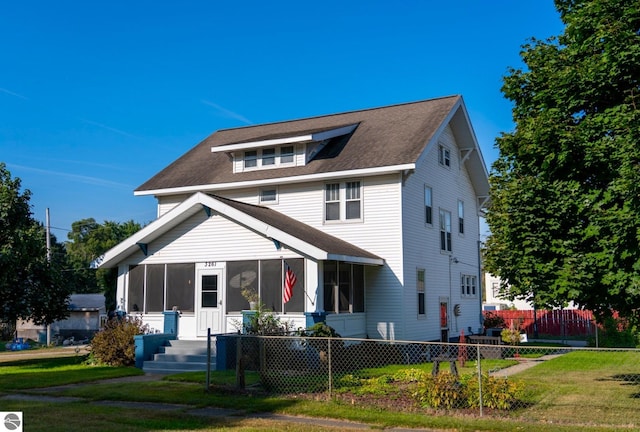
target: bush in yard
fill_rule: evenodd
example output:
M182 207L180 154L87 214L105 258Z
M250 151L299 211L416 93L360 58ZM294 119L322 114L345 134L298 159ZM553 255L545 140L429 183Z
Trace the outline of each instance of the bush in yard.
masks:
M418 384L417 389L414 396L421 406L439 409L465 408L467 405L467 396L465 393L465 388L455 375L445 372L434 376L429 376L423 381Z
M97 363L113 366L131 366L135 364L135 347L134 336L147 333L148 328L140 318L128 316L127 317L110 319L102 330L95 335L91 342L91 359Z
M513 409L521 397L524 389L524 384L521 382L504 378L494 377L482 374L482 402L484 407L495 409L506 410ZM476 375L468 375L463 379L467 394L467 403L470 408L477 408L480 406L479 396L478 379Z
M430 375L420 382L414 395L420 405L438 409L471 408L476 408L480 407L478 377L474 374L466 375L459 378L449 373L444 372L434 377ZM502 410L512 409L516 405L524 390L522 383L504 378L491 377L487 375L482 375L482 401L483 407Z

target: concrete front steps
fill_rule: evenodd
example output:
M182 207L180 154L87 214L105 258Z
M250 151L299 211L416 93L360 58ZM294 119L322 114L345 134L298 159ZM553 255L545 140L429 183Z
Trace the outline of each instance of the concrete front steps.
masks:
M197 371L206 371L207 365L207 346L206 341L200 340L169 340L166 346L159 347L159 352L155 354L153 360L144 361L142 369L145 373L160 374L170 374ZM211 370L215 370L216 364L215 339L211 343Z

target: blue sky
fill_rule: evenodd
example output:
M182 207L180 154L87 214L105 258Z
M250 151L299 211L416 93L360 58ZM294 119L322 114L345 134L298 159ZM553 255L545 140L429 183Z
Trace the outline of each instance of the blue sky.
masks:
M46 208L50 209L52 231L60 241L66 240L72 222L93 216L101 224L104 220L150 222L156 217L155 200L151 197L134 197L133 190L210 134L220 129L307 117L459 94L464 99L488 168L497 156L493 141L502 132L512 130L511 106L499 90L509 67L521 67L520 48L530 37L545 38L562 33L563 26L551 0L367 1L149 1L27 1L4 2L0 10L1 67L0 72L0 159L32 194L31 203L35 219L45 221Z

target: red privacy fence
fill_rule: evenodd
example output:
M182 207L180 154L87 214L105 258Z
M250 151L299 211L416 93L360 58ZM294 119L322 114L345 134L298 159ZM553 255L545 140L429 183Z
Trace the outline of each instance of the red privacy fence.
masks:
M539 335L564 336L589 336L594 334L595 328L595 322L594 317L591 311L581 310L573 310L566 309L562 310L536 310L535 314L537 322ZM496 310L482 312L486 318L489 313L503 318L507 327L516 326L519 324L519 328L523 330L531 337L534 333L534 310Z

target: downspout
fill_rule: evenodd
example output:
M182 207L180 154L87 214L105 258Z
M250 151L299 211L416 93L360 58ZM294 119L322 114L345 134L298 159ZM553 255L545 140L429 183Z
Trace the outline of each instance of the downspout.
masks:
M482 244L481 240L477 240L478 258L478 276L479 286L478 284L479 291L478 295L479 301L479 326L478 330L482 330L483 326L484 319L482 311L482 299L485 288L484 284L482 264L482 254L481 250L482 250L481 246Z

